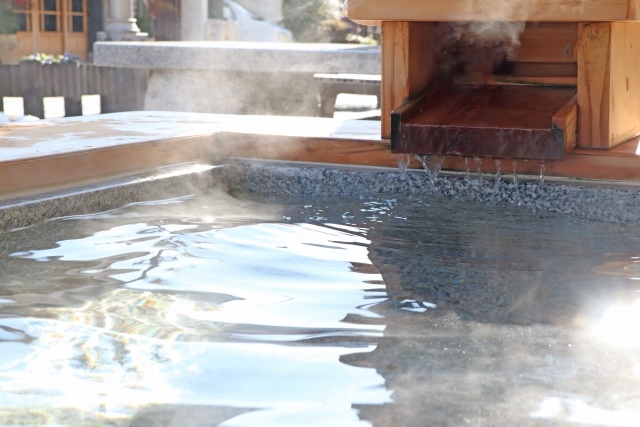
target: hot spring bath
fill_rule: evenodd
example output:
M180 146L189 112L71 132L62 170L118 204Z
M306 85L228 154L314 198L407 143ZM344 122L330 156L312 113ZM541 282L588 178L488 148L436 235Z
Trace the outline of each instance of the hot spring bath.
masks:
M439 194L465 190L469 199L494 198L495 203L480 204L438 197L435 191L404 191L427 179L423 174L400 177L396 171L342 170L248 165L245 173L232 169L225 179L231 191L213 189L201 194L137 203L105 212L64 217L3 234L0 256L0 423L38 425L319 425L485 425L635 425L640 416L640 338L635 327L640 319L639 286L640 231L637 225L595 221L507 205L508 194L478 189L472 178L456 177L439 182ZM567 211L580 215L580 202L592 207L594 194L586 187L569 207L573 189L559 185L540 188L521 182L522 203L527 207L529 192L542 202L563 198ZM608 189L599 189L598 197L620 201ZM602 208L604 219L614 214Z

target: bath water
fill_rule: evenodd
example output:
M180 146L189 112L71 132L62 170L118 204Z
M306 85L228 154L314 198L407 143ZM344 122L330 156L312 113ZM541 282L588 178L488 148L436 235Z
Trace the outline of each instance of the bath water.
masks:
M0 250L0 425L229 426L311 425L322 426L441 426L636 425L640 417L640 302L640 233L638 227L585 221L559 215L533 214L516 207L494 207L431 198L381 194L336 198L214 193L129 206L112 212L57 219L3 235Z

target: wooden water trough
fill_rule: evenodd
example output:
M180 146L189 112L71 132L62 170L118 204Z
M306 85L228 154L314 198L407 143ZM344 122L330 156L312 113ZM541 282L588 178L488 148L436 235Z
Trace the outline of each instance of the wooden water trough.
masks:
M576 148L608 150L640 134L640 0L446 0L348 0L345 10L349 18L360 23L382 26L382 137L391 139L391 150L396 153L435 154L520 159L559 160Z

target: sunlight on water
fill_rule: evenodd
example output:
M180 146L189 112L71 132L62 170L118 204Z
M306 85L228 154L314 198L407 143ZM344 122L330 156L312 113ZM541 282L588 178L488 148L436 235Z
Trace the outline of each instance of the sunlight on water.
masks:
M589 425L619 427L632 427L637 426L640 419L640 412L635 412L626 410L616 411L608 409L595 407L592 405L581 396L563 396L561 397L549 397L544 400L537 411L531 414L532 418L537 418L551 420L561 420L576 425Z
M126 284L127 288L143 290L193 292L205 292L233 296L234 300L219 305L217 310L196 311L191 318L206 321L320 328L350 328L341 319L347 314L375 317L375 313L357 308L380 302L384 297L384 285L364 285L358 276L350 268L351 263L369 263L366 248L367 239L343 232L341 228L353 233L359 230L341 226L321 226L306 224L263 224L195 233L184 232L195 226L138 223L114 228L85 239L58 242L58 248L32 251L22 257L43 261L54 259L69 261L123 260L111 261L106 268L82 270L85 274L107 275ZM380 289L379 299L365 301L365 290ZM381 331L380 327L360 325L359 328ZM177 310L173 305L167 309L171 314ZM379 275L374 278L367 275L368 280L380 279Z
M623 306L622 305L611 307L605 314L600 322L594 328L596 335L606 342L617 346L631 348L636 348L640 349L640 299L638 299L632 304Z
M114 417L129 414L133 408L151 404L200 404L251 409L223 425L267 425L276 421L311 425L360 425L352 404L390 403L390 392L384 389L384 379L373 369L350 366L340 362L340 356L375 350L374 338L382 336L384 325L347 322L345 316L380 317L367 308L387 299L379 274L357 272L354 265L370 265L362 230L342 225L328 225L266 223L211 230L196 229L196 225L133 223L110 228L83 238L58 241L56 248L14 253L14 257L44 262L92 264L76 273L99 280L107 276L125 284L86 301L82 306L33 308L40 318L1 319L0 364L2 368L0 394L1 405L32 406L27 396L37 398L40 405L76 405L82 408L95 408ZM313 340L325 340L324 345L314 345Z

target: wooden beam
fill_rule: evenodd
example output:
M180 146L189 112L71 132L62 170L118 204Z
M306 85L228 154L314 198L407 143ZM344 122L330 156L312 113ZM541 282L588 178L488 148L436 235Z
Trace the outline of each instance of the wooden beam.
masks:
M70 153L0 162L0 200L42 192L46 189L55 189L76 186L80 183L98 182L105 179L152 170L163 166L205 159L212 157L213 135L169 139L80 151ZM180 149L176 150L178 144Z
M461 75L463 76L454 76L453 79L454 83L459 84L466 84L479 85L479 84L500 86L498 85L515 86L519 85L536 86L573 86L573 87L577 86L577 77L560 77L538 76L522 76L500 75L481 76L479 80L471 76Z
M386 21L518 21L563 22L608 21L638 19L638 0L520 0L448 0L444 1L388 0L348 0L345 12L347 17L354 20L375 21L379 20Z

